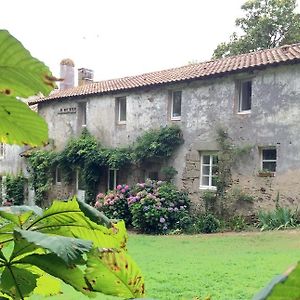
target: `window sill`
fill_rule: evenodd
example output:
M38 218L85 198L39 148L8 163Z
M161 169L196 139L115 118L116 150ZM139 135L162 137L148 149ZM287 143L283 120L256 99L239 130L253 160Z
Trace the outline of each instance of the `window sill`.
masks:
M207 190L216 191L217 189L217 187L215 186L200 186L199 189L202 190Z
M240 115L247 115L251 114L251 110L245 110L243 111L238 111L237 114Z
M181 117L171 117L171 121L181 121Z
M261 177L275 177L275 172L258 172L258 175L256 176Z
M118 120L117 125L126 125L126 121L119 121Z

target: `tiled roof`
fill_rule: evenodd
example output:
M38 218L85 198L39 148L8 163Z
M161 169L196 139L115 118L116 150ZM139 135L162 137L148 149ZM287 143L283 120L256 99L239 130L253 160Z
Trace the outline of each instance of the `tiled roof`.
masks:
M100 94L128 90L143 87L164 84L196 79L203 79L211 77L224 75L228 73L239 72L281 64L291 64L296 62L300 62L300 43L296 44L290 45L249 53L201 63L187 65L182 67L142 74L140 75L102 81L71 88L64 90L59 90L55 91L48 96L37 100L30 100L30 104L70 97L75 97L87 95Z

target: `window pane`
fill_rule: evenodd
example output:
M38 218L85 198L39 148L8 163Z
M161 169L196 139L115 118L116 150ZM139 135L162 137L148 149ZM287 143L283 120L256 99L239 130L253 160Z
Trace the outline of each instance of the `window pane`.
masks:
M212 178L212 186L216 187L217 186L217 182L218 178L215 176L213 177Z
M111 169L110 168L108 175L109 176L108 183L108 189L110 190L112 190L116 187L114 186L115 180L114 178L115 174L115 170Z
M61 183L61 170L58 166L56 169L56 183Z
M84 177L81 171L79 170L78 169L77 174L78 186L78 190L85 190L85 182Z
M202 176L202 185L205 186L209 186L209 177L205 176Z
M212 168L212 175L216 175L218 172L218 166L216 165L215 164Z
M214 155L212 156L213 158L213 162L211 162L215 165L219 164L218 163L218 156Z
M210 155L203 155L202 162L204 164L208 164L209 166L210 162Z
M202 175L209 175L210 169L210 167L208 166L202 166Z
M126 98L124 97L125 98L120 98L119 101L119 121L126 121Z
M158 172L156 171L151 171L153 172L149 172L149 178L152 180L158 180Z
M246 81L241 83L240 100L240 111L249 110L251 109L251 105L252 89L252 82L250 81Z
M263 156L263 160L276 160L276 155L277 157L276 152L277 152L276 149L264 149L262 152Z
M80 124L82 125L80 126L83 126L87 124L86 109L87 106L85 102L83 103L79 103L79 108L78 106L79 111L78 115Z
M276 162L263 162L263 169L271 172L275 172L276 170Z
M178 92L173 92L173 100L172 117L180 117L181 115L181 91L176 91Z

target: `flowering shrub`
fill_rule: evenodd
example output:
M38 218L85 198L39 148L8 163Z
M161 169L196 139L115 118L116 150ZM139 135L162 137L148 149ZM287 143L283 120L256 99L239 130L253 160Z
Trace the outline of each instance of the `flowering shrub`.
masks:
M95 207L104 212L108 217L112 218L123 219L128 226L132 225L136 229L144 233L166 233L174 229L182 229L184 222L181 221L187 217L190 204L190 201L185 192L178 191L176 187L170 183L159 181L146 180L146 183L138 183L131 189L126 185L118 185L115 190L109 192L105 195L101 193L97 196Z
M95 207L100 210L104 212L104 214L110 218L117 219L123 219L128 227L131 223L131 212L129 211L128 202L127 202L130 194L130 190L128 185L118 185L116 189L112 191L110 191L106 194L100 193L97 195L96 200Z
M147 180L145 183L139 183L132 189L131 194L128 200L128 204L131 212L132 212L132 221L133 227L145 233L166 233L170 230L176 229L180 229L180 220L187 215L190 203L186 193L177 190L176 187L172 184L160 181Z

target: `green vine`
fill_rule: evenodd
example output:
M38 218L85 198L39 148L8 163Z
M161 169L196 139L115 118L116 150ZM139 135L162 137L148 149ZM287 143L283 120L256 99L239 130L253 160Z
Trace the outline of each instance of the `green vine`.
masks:
M147 160L163 158L167 158L171 156L173 152L176 147L183 143L183 139L181 130L178 126L172 125L174 126L168 126L158 129L154 129L150 130L140 137L139 137L134 145L133 150L133 159L137 162L143 162Z
M151 130L138 138L135 144L127 148L120 148L110 149L104 148L85 128L80 137L71 139L63 151L56 153L52 151L45 151L40 150L32 153L28 159L32 171L31 181L36 193L36 200L37 204L42 204L42 199L46 196L46 192L50 189L54 170L58 165L63 171L63 179L67 184L72 182L72 175L78 169L83 177L88 202L94 201L97 191L97 186L103 171L103 167L114 169L119 169L125 166L144 162L150 159L158 159L170 157L176 147L183 142L183 140L180 128L176 126L170 126L155 130Z
M38 150L31 153L27 159L30 167L29 169L30 175L30 181L33 188L35 192L35 201L37 205L41 205L47 194L50 188L52 183L52 179L54 164L57 155L54 151Z
M218 199L220 204L220 212L223 216L225 212L225 204L227 197L227 190L231 187L232 183L232 166L234 166L240 157L248 153L253 146L247 145L243 147L239 147L233 144L233 142L228 133L224 128L219 127L217 130L217 141L221 150L218 153L218 167L217 186L216 199Z

